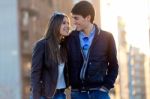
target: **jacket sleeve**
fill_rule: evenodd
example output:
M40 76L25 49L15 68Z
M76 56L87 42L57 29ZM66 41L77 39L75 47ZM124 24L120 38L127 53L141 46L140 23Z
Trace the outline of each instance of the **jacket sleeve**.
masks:
M33 49L32 56L32 60L31 75L31 83L32 95L33 99L40 99L41 93L41 84L40 83L41 79L42 67L43 63L44 49L44 44L41 43L43 42L37 42L34 48Z
M112 34L110 34L109 39L109 43L108 47L109 45L108 49L109 47L108 52L108 65L109 63L108 67L107 74L104 80L103 86L107 88L109 90L114 87L114 84L118 74L118 67L119 69L117 58L117 54L115 41Z

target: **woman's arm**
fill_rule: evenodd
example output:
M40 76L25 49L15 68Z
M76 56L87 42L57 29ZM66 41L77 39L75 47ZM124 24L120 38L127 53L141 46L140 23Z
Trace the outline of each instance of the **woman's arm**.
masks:
M40 42L37 42L33 50L32 55L32 60L31 75L31 80L32 94L33 99L40 99L41 93L41 85L40 83L41 79L41 75L43 63L44 55L44 43L42 41L38 41Z

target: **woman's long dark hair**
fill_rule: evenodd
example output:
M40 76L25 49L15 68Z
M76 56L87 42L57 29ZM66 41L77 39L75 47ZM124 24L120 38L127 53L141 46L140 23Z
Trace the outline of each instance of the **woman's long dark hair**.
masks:
M66 50L65 41L63 43L60 39L60 28L64 18L65 17L69 18L64 14L60 13L54 13L54 14L50 19L48 24L48 28L45 35L44 34L44 38L45 38L47 42L46 45L48 48L48 53L47 57L49 61L51 60L58 63L62 62L66 62L67 60L67 54Z

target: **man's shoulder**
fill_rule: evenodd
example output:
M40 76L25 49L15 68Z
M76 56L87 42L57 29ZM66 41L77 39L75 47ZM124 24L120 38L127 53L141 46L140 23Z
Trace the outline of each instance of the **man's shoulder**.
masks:
M102 33L104 35L111 35L112 33L102 29L101 28L100 33Z
M71 31L68 37L69 38L77 37L79 32L79 31L74 30L72 31Z
M112 34L113 33L107 32L109 31L104 30L101 28L96 24L94 24L95 27L98 34L100 33L100 34L104 36L108 36Z
M70 32L70 36L75 36L80 32L78 31L74 30Z
M105 30L102 30L101 28L100 32L101 36L105 37L106 38L110 38L108 39L113 38L113 34L112 33Z

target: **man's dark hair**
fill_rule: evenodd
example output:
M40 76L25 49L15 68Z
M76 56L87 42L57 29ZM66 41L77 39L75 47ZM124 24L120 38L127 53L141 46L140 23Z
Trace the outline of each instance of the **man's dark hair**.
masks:
M72 9L71 12L73 14L80 15L85 18L86 16L90 15L91 17L90 23L91 22L92 24L94 19L95 13L95 11L93 5L87 1L81 1L76 4L75 5Z

